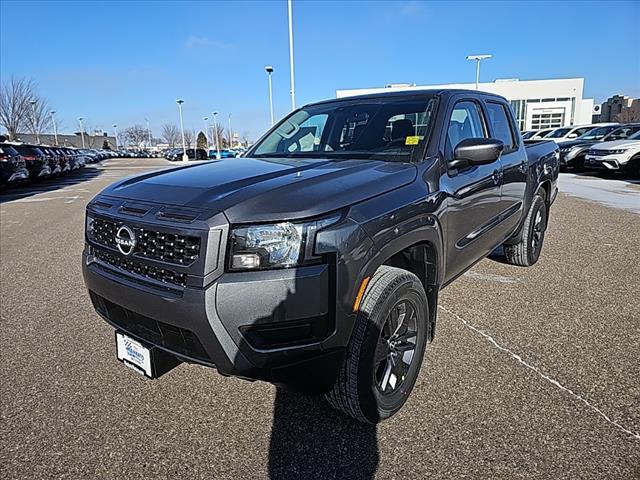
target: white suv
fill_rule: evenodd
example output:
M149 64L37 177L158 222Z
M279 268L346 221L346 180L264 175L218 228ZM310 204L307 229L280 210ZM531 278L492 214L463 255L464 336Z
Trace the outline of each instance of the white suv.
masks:
M598 123L596 124L562 127L555 129L544 137L545 140L551 140L557 142L575 139L589 131L597 127L603 126L618 125L615 123Z
M585 157L585 167L588 168L613 171L620 170L625 171L636 177L640 177L640 130L634 134L623 140L618 140L600 143L595 145L590 149Z

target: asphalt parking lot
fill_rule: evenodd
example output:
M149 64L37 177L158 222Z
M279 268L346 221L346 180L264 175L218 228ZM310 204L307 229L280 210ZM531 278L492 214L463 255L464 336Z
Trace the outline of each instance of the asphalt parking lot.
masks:
M589 188L560 195L552 210L551 223L540 263L528 269L509 266L496 259L486 259L441 293L438 331L410 400L399 414L377 427L362 425L339 415L322 402L277 389L271 385L226 378L204 367L182 365L158 380L148 381L115 361L113 330L93 312L82 280L80 262L83 239L84 207L94 194L119 178L172 164L160 159L122 159L91 166L62 179L8 190L0 195L1 263L0 385L1 393L0 477L8 479L39 478L464 478L550 478L625 479L640 478L640 229L640 216L629 207L589 200ZM632 206L640 206L640 184L609 179L611 189L623 191ZM594 181L564 175L561 185Z

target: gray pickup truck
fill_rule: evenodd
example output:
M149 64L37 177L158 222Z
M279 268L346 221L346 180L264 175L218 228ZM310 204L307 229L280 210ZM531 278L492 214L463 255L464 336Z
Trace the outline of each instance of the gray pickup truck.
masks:
M430 90L379 94L319 102L295 110L264 135L243 157L182 166L127 178L105 189L87 205L85 246L82 261L85 282L97 313L114 327L117 358L136 371L153 378L184 362L214 367L220 373L324 395L334 407L359 420L374 423L394 415L406 401L416 381L428 343L435 338L438 292L501 245L507 262L525 267L535 264L541 252L550 209L557 193L558 151L555 143L545 141L525 146L505 98L486 93L460 90Z

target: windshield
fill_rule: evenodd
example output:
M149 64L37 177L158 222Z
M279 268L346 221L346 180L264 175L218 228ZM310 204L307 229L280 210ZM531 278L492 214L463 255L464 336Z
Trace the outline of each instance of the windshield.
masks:
M626 139L640 129L640 125L637 126L633 125L625 126L617 129L612 132L606 138L607 141L619 140Z
M546 138L561 138L568 134L571 130L571 128L560 128L555 130L545 137Z
M357 99L308 106L294 112L269 133L252 150L248 156L261 157L282 157L303 158L307 157L364 159L373 158L391 161L412 161L420 158L427 142L435 109L435 97L399 99L382 98L376 99Z
M599 140L609 133L613 130L617 128L617 126L607 126L603 127L598 127L590 130L578 138L581 140Z
M19 155L18 151L11 146L9 145L2 145L0 148L0 152L3 152L10 156L14 156Z

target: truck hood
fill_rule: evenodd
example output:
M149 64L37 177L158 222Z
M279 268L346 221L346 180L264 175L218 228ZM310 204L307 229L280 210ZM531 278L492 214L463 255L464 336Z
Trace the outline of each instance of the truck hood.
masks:
M128 178L114 184L103 191L102 195L128 200L203 209L213 214L223 211L231 223L262 222L304 218L323 214L367 199L408 184L415 179L417 170L413 164L407 163L384 162L377 160L345 160L273 158L234 158L156 171Z

